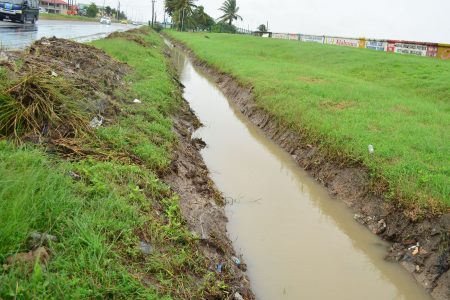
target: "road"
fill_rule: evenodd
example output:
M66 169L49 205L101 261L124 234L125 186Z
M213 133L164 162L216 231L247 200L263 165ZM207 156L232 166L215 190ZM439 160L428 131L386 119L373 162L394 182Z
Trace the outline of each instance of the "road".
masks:
M117 24L106 25L95 22L58 21L50 20L39 20L36 25L30 24L21 24L8 21L0 21L0 49L20 49L28 46L34 41L43 37L51 37L55 36L59 38L74 39L81 42L84 42L104 37L108 34L115 31L123 31L135 27L131 25Z

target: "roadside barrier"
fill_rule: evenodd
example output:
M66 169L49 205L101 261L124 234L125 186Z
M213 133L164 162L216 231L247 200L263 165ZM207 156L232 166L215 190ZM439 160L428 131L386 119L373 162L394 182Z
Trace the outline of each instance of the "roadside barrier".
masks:
M422 42L397 40L384 40L360 38L337 37L331 36L322 36L302 34L279 33L265 32L253 32L253 35L269 38L289 40L294 40L302 42L310 42L357 48L363 48L380 51L421 56L433 57L446 60L450 60L450 44L442 44Z

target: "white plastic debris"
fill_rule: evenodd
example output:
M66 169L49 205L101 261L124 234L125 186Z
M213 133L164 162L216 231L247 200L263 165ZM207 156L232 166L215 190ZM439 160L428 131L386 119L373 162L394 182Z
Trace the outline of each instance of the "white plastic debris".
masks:
M368 145L368 148L369 154L372 154L370 155L374 154L374 146L372 145Z
M138 104L143 103L138 99L134 99L133 103L137 103Z
M51 72L51 76L53 77L57 77L58 75L56 72L52 71Z
M99 128L103 123L104 118L101 116L95 116L90 122L90 126L95 129Z
M0 62L7 61L8 59L8 55L7 57L6 53L1 51L0 54Z
M238 292L237 291L234 295L234 299L237 300L244 300L243 296Z

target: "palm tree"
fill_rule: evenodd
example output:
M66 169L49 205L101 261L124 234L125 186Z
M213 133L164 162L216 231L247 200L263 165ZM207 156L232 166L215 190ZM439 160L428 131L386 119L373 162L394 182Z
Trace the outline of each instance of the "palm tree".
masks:
M239 20L237 19L244 20L241 16L237 14L240 8L236 6L236 0L227 0L223 3L222 7L219 10L223 12L225 14L218 19L220 19L224 22L228 22L229 25L232 25L233 20Z
M193 12L193 8L197 6L193 3L198 0L166 0L165 3L165 9L166 11L172 18L177 24L180 29L183 30L185 20L190 16L191 16Z

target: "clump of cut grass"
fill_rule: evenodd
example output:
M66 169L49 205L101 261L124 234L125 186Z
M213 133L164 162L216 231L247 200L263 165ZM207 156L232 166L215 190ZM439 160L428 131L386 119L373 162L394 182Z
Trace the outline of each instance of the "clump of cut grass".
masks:
M64 80L50 76L46 73L30 73L21 78L20 80L5 87L0 91L0 134L7 136L12 136L19 138L27 134L62 137L74 137L78 135L82 132L88 130L86 114L77 105L78 99L74 99L76 94L74 88Z

